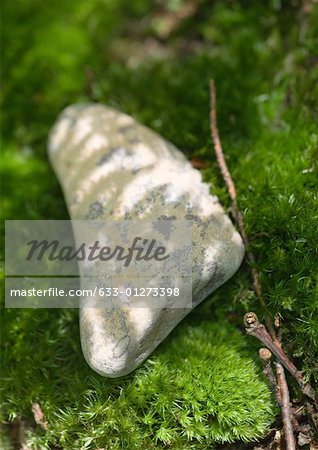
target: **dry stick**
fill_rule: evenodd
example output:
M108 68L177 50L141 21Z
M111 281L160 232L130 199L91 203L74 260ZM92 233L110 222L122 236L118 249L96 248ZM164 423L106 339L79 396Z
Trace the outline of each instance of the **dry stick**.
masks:
M255 261L254 255L250 252L248 239L246 234L242 215L239 210L237 204L237 196L235 186L227 166L222 148L217 125L216 102L215 85L214 80L210 80L210 96L211 100L210 111L210 121L211 133L218 165L226 185L232 201L232 210L245 246L247 249L247 259L252 268L251 271L254 290L262 307L266 310L266 307L264 299L262 295L258 273L254 267ZM277 351L276 347L280 349L280 344L270 317L266 315L266 323L270 332L270 336L267 332L266 328L263 326L268 336L270 344L277 344L269 346L269 347L277 357ZM289 416L288 423L283 420L287 446L287 450L294 450L296 446L288 446L294 440L292 428L290 437L290 429L289 424L292 422ZM283 405L285 405L287 400L289 404L289 393L287 399L282 397L288 393L287 383L284 387L279 384L283 381L280 376L278 380ZM283 418L287 417L288 410L285 409ZM285 428L285 423L287 424Z
M290 405L290 401L288 388L286 380L283 366L279 363L276 364L276 371L278 380L278 384L272 368L271 361L272 353L266 348L262 348L259 350L259 354L263 367L263 372L267 378L275 397L276 403L281 409L284 428L286 436L286 445L289 450L295 450L295 443L294 430L298 429L299 425L296 419L293 415Z
M285 375L283 366L278 362L276 364L276 369L277 377L279 385L282 402L281 410L285 434L286 446L288 450L296 450L296 445L295 438L293 430L292 421L292 411L290 405L290 400L288 387Z
M309 383L306 383L302 374L297 368L290 360L284 352L281 347L280 342L274 342L271 337L267 331L265 326L259 322L257 315L252 312L250 312L244 315L244 322L246 329L247 334L251 335L255 337L262 342L265 346L271 350L283 365L290 373L298 383L302 392L306 395L313 400L315 400L315 392Z
M211 101L210 110L210 124L212 139L214 144L214 148L218 165L228 190L232 203L232 211L240 232L244 244L247 250L246 253L246 258L251 267L251 272L254 291L262 307L266 309L265 301L262 295L260 282L257 270L253 267L255 264L255 260L254 256L249 249L249 242L246 234L242 215L237 206L237 196L235 186L227 166L222 148L217 125L216 101L215 86L214 80L210 80L210 97ZM274 341L277 341L275 330L271 319L266 315L265 321L267 326Z
M211 100L210 113L210 121L211 133L218 165L228 190L232 203L232 210L245 246L247 247L247 259L250 264L254 264L255 260L254 255L248 249L248 239L246 234L242 215L239 210L237 204L237 196L235 186L227 166L222 148L217 125L216 102L215 85L214 80L210 80L210 96ZM267 315L265 320L270 336L263 324L262 327L265 329L254 327L250 328L249 333L253 335L259 339L279 358L281 362L286 368L295 378L304 393L311 398L315 399L314 391L309 383L305 384L303 376L289 359L287 355L282 351L280 343L271 320ZM257 269L252 268L251 273L252 273L253 285L255 293L262 307L266 308L265 301L262 295ZM260 325L256 316L258 324Z
M280 391L279 395L282 400L282 416L284 429L286 434L285 439L287 448L296 449L296 444L294 431L298 430L299 425L293 413L293 410L291 406L289 393L288 386L285 375L284 366L277 360L276 367L276 372ZM281 345L282 335L281 320L279 316L276 316L274 322L277 332L277 336L280 349L282 350Z
M271 360L272 354L269 349L265 348L261 348L260 350L259 348L259 356L261 360L263 367L263 372L267 378L271 388L275 396L276 404L277 402L278 406L282 407L282 401L279 388L278 387L275 375L272 368Z

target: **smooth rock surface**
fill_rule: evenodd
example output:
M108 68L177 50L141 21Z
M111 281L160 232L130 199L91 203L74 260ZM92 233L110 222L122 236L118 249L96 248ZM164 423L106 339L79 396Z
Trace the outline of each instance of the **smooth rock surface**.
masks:
M143 220L168 219L188 219L192 221L192 244L193 264L192 273L193 307L199 303L234 274L242 262L244 251L242 240L220 205L216 197L209 194L209 186L202 182L201 174L191 166L182 153L164 139L129 116L113 109L99 104L69 106L62 112L51 132L49 140L49 157L62 186L71 218L78 219L121 220L126 219ZM81 340L84 355L88 363L95 371L104 376L115 377L126 375L139 366L190 310L178 308L171 309L133 308L112 309L82 308L80 316Z

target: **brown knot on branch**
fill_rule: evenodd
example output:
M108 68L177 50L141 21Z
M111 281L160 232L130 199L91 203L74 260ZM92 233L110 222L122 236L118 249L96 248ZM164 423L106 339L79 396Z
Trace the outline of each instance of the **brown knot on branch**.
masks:
M245 314L244 319L244 323L246 330L246 331L248 334L252 334L254 330L258 328L260 324L257 315L253 312L249 312Z

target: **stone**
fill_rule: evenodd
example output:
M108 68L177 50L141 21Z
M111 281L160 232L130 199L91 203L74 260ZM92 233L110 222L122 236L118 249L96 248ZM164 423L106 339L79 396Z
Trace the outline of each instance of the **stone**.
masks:
M200 172L193 168L182 153L173 145L160 136L131 117L114 109L99 104L72 105L63 111L50 133L48 148L50 160L62 187L71 219L85 219L110 221L131 219L136 220L185 219L192 222L192 297L193 308L233 275L239 268L244 255L244 247L240 236L219 203L217 197L210 194L208 185L202 181ZM139 366L189 312L189 308L84 308L80 312L81 343L84 355L89 365L101 375L114 378L128 374Z

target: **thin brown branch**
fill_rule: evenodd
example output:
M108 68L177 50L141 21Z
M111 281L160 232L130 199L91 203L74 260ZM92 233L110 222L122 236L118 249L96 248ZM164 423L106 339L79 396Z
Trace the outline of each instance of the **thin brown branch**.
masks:
M315 400L315 393L313 389L308 382L306 383L302 374L290 360L284 352L281 347L279 341L273 341L265 326L259 322L257 315L253 312L250 312L244 315L244 322L246 329L247 334L251 335L255 337L259 340L277 357L280 362L290 373L298 383L302 392L306 395L313 400Z
M259 356L263 366L263 372L268 380L270 386L275 396L276 403L281 407L282 405L282 400L280 395L280 391L278 387L276 378L272 368L271 360L272 354L269 349L265 348L261 348L260 350L259 348Z
M216 100L215 85L213 79L210 83L210 126L213 143L218 166L222 175L232 202L232 212L246 249L246 259L251 268L251 272L253 287L260 304L265 310L265 320L269 333L264 325L259 323L258 319L255 313L249 313L245 315L244 320L246 328L246 332L254 336L258 339L270 350L274 353L278 360L277 365L277 382L271 366L271 353L265 349L260 349L260 357L263 363L263 370L268 379L271 386L274 391L276 400L281 408L285 434L286 446L286 450L294 450L296 447L292 422L294 418L291 410L288 386L286 380L283 365L288 370L298 383L302 392L315 401L315 393L309 383L305 383L303 376L293 363L289 359L282 349L281 344L281 333L280 320L276 318L275 325L278 331L276 332L274 325L270 317L266 312L266 306L264 298L262 294L261 285L258 272L255 266L255 259L253 254L249 248L249 243L245 229L243 217L238 208L236 189L229 170L227 166L222 147L217 124Z
M210 108L210 124L212 137L217 160L221 173L225 182L231 199L233 203L234 214L237 218L237 206L236 204L237 200L237 196L235 186L227 166L222 148L217 125L217 118L215 86L214 80L210 80L210 97L211 101Z
M295 433L298 429L299 424L294 414L293 408L290 403L290 396L288 386L286 379L283 365L278 361L276 364L276 371L278 383L279 391L279 396L282 402L281 408L281 412L283 423L286 444L287 450L290 448L292 449L296 446L295 439ZM276 314L274 321L275 329L276 327L277 343L275 340L275 344L282 350L281 344L282 338L281 317Z
M251 274L254 291L261 305L264 309L266 308L265 301L262 294L258 273L254 266L255 266L255 258L253 254L249 249L249 241L246 233L242 213L238 210L236 189L227 165L222 147L217 124L216 93L214 80L210 80L210 126L212 138L218 166L222 175L232 202L232 211L244 244L246 249L246 257L247 261L251 267ZM273 324L269 316L266 316L265 320L268 328L273 339L277 339Z
M281 407L284 429L286 445L287 450L296 450L296 445L293 427L292 422L292 409L291 411L289 392L284 370L284 368L278 361L276 364L276 371L279 384L279 388L281 392L282 405Z
M210 108L210 125L212 138L217 161L220 170L228 190L232 203L233 214L235 219L244 243L247 248L247 260L252 266L256 263L253 253L248 249L249 243L246 233L242 214L239 212L237 204L237 195L234 183L226 163L222 147L217 124L216 100L215 85L214 80L210 80L210 97L211 101ZM314 392L310 385L305 383L302 375L281 349L281 345L278 338L272 321L267 314L264 320L269 331L269 335L265 327L253 330L253 326L248 330L249 334L256 333L255 337L262 338L262 342L277 356L286 368L295 378L301 387L303 393L313 399L315 398ZM254 290L262 307L266 308L265 301L262 295L258 273L256 269L252 267L251 271ZM255 315L258 323L257 316L253 313L250 313Z

